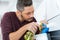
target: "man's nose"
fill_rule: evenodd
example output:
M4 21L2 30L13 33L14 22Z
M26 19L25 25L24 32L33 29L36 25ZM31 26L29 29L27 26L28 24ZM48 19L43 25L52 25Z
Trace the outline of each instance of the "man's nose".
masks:
M33 13L32 15L31 13L30 18L33 17Z

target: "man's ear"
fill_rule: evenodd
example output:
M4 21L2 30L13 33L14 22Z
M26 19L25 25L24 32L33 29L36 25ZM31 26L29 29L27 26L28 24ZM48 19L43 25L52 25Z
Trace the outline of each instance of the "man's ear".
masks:
M18 10L17 9L17 14L21 14L22 12Z
M19 13L23 13L22 12L18 10L17 12Z
M18 10L17 9L16 14L17 16L21 16L21 12Z

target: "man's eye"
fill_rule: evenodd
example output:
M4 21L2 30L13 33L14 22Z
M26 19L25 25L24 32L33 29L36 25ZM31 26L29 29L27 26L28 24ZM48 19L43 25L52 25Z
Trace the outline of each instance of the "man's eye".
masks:
M32 14L30 13L30 12L26 14L28 15Z

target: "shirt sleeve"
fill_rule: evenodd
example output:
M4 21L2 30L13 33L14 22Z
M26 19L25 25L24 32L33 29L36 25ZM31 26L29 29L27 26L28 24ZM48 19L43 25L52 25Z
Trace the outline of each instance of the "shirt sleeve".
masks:
M10 13L6 13L3 17L1 21L1 26L2 32L3 40L9 40L9 33L13 32L12 31L11 20L9 14Z

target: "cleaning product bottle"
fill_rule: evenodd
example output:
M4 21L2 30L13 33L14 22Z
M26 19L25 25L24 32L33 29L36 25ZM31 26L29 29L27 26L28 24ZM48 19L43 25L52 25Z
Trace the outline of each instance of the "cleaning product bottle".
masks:
M33 38L34 34L30 31L28 30L24 36L24 39L27 40L33 40ZM42 27L42 23L40 23L40 28L37 29L41 31Z
M27 40L33 40L33 38L34 34L30 31L28 30L24 36L24 39Z

